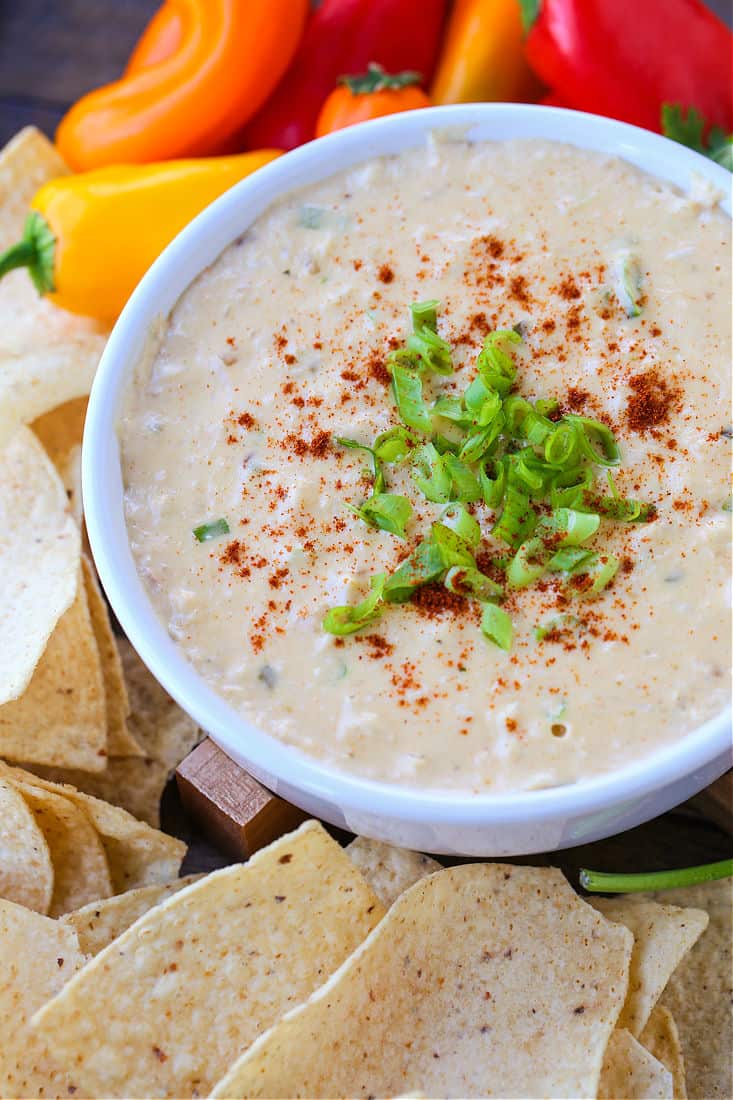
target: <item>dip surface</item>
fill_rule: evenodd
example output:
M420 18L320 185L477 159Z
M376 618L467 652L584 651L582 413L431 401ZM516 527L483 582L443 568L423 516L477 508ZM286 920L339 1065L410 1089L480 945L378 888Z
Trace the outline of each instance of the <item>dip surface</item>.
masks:
M378 159L278 201L185 292L150 357L138 367L119 425L129 539L139 572L169 633L208 683L256 726L340 770L403 785L480 792L543 788L606 773L679 739L722 709L730 697L730 221L725 215L618 160L546 142L480 143L443 140L398 156ZM420 496L405 466L388 467L389 491L408 495L414 508L406 542L365 525L345 504L360 505L370 493L365 453L332 445L336 435L371 443L375 435L399 423L384 358L409 332L409 302L440 299L439 332L454 348L455 375L426 379L425 396L464 391L487 330L521 325L524 342L514 349L519 393L532 399L558 397L562 408L608 421L624 453L616 479L620 494L655 503L659 514L652 524L603 524L592 544L620 556L623 568L598 599L564 606L557 584L533 586L510 596L515 641L509 653L496 647L479 632L477 604L432 593L387 610L371 629L339 640L321 629L327 609L364 598L373 574L394 569L443 509ZM643 310L628 318L613 291L614 267L623 251L632 252L642 272ZM533 632L560 608L578 617L576 629L540 643ZM199 543L192 530L224 517L230 533ZM507 551L489 535L494 515L481 503L475 511L489 549Z

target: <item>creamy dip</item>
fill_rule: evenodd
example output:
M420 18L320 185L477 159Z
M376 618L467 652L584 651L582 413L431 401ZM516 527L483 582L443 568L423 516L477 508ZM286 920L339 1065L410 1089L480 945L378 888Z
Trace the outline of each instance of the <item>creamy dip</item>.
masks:
M608 772L678 740L722 709L729 697L730 221L720 211L615 159L548 142L480 143L450 140L373 161L275 202L181 297L153 354L139 367L119 423L130 545L151 599L174 640L207 682L248 720L289 745L344 771L408 786L497 792L553 786ZM511 595L514 643L506 653L480 634L477 615L434 597L391 607L364 633L336 639L321 628L327 609L363 599L373 573L394 570L443 509L420 496L404 464L389 467L389 490L413 502L407 542L364 524L351 510L370 494L365 453L332 445L335 435L370 442L398 421L384 358L408 334L410 302L431 298L440 299L439 333L454 346L455 375L426 379L425 396L464 391L487 330L520 326L524 342L515 349L519 391L530 399L557 397L562 406L611 423L624 453L616 481L620 494L656 503L658 518L649 524L603 524L593 543L621 557L622 569L598 599L564 605L557 583L533 586ZM643 309L629 318L614 289L622 256L632 256L642 281ZM575 628L540 642L534 631L562 607L574 614ZM199 543L193 529L222 518L230 531ZM474 510L490 549L493 513L481 503Z

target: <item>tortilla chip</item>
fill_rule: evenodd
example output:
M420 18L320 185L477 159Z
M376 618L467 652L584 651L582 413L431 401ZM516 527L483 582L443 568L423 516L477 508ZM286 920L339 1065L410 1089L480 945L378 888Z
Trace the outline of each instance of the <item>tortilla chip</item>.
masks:
M636 1038L640 1035L672 972L704 931L708 923L707 914L701 910L681 908L649 901L642 901L632 895L627 897L595 898L590 903L610 920L623 924L633 932L635 943L631 964L628 996L618 1023L619 1028L627 1028Z
M131 703L130 728L147 756L164 766L168 774L172 773L180 762L195 746L203 735L195 723L165 691L144 665L127 639L120 639L119 649Z
M28 1025L31 1015L57 993L84 964L75 932L61 923L4 900L0 900L0 1033L0 1097L67 1097L74 1094L75 1086L68 1076L57 1069L42 1038L36 1035Z
M80 397L64 403L52 409L33 421L30 426L41 442L46 452L56 467L63 465L71 449L82 444L84 427L88 402L87 397Z
M29 422L67 401L87 394L106 340L107 329L94 321L67 313L39 295L25 270L10 272L0 283L0 445L9 439L19 424ZM0 153L0 252L21 238L29 205L38 188L47 180L67 174L68 170L54 147L38 130L29 127L17 134Z
M0 763L0 777L13 781L20 779L65 797L86 813L100 837L108 862L114 893L152 884L169 882L177 878L186 849L184 842L152 828L121 809L77 790L72 786L54 783L16 768L12 769Z
M48 912L53 892L53 869L50 852L44 836L31 811L18 790L6 781L0 779L0 897L4 898L44 914Z
M688 1096L694 1100L729 1099L733 1094L733 964L732 956L733 932L733 880L727 879L659 893L659 900L682 906L693 906L707 911L710 919L708 928L675 970L661 997L661 1003L672 1012L679 1032L685 1063Z
M146 757L134 756L108 758L104 772L93 773L72 769L44 767L30 764L29 768L36 774L55 783L71 785L80 791L125 810L134 817L156 829L160 827L160 802L168 777L168 771L161 764Z
M685 1065L678 1030L671 1012L661 1004L656 1004L640 1037L640 1042L653 1056L667 1068L672 1075L674 1100L687 1100Z
M342 850L317 822L307 822L296 832L259 851L246 865L235 865L213 873L152 909L90 962L83 972L37 1014L33 1022L62 1063L73 1066L85 1096L203 1096L241 1050L292 1006L309 994L349 955L382 916L382 906ZM104 1021L104 1043L99 1042L100 1021Z
M605 1056L598 1094L599 1100L673 1100L673 1076L627 1029L617 1029L611 1037Z
M75 767L97 772L105 767L107 747L105 692L101 665L83 583L79 584L74 602L61 618L24 694L20 698L0 707L0 755L15 762Z
M163 885L153 885L132 890L96 903L91 903L62 917L62 921L70 925L77 934L82 951L89 956L96 955L122 934L142 915L174 894L201 879L203 875L190 875Z
M45 790L26 781L11 780L30 809L47 842L53 868L53 892L48 915L56 917L98 899L109 897L112 893L112 884L103 846L89 819L82 810L61 795Z
M16 699L24 692L60 618L70 607L77 592L80 533L68 511L66 495L57 473L40 444L27 428L16 433L12 441L0 451L0 568L3 596L0 606L0 706Z
M215 1087L213 1097L326 1097L403 1096L417 1091L435 1097L512 1096L595 1096L605 1050L625 996L633 938L627 930L604 920L578 897L558 870L475 863L446 869L420 881L400 897L364 943L306 1003L292 1010L254 1044Z
M430 857L417 852L396 847L364 837L356 837L345 849L348 855L361 872L373 890L385 906L389 907L402 893L419 880L441 869L441 864Z
M91 564L86 558L82 558L83 576L92 625L100 657L104 682L108 742L107 749L109 756L143 756L143 750L128 729L127 723L130 707L120 656L112 629L107 606Z

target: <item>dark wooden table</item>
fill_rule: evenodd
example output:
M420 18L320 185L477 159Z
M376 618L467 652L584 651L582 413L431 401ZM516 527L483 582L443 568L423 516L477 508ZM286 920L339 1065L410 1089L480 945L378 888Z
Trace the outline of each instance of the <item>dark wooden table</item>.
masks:
M51 137L66 108L85 91L117 77L144 25L159 4L154 0L47 0L0 0L0 146L24 125L35 124ZM577 883L577 869L584 865L599 869L654 870L726 858L731 852L730 839L698 803L688 804L650 823L606 841L569 851L555 858ZM209 870L227 863L231 859L213 847L184 815L174 782L170 783L164 794L162 810L163 827L189 841L190 849L185 866L186 871ZM731 21L731 0L710 0L710 6Z

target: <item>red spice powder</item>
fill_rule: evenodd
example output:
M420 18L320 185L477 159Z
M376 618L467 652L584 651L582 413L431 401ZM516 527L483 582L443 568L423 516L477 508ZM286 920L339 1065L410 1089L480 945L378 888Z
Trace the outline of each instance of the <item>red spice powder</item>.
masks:
M631 393L625 411L625 422L631 430L642 434L668 422L673 412L679 411L682 405L682 395L680 390L665 379L655 366L630 378L628 383Z
M394 279L394 271L386 262L379 267L377 274L379 281L385 284L390 284Z

